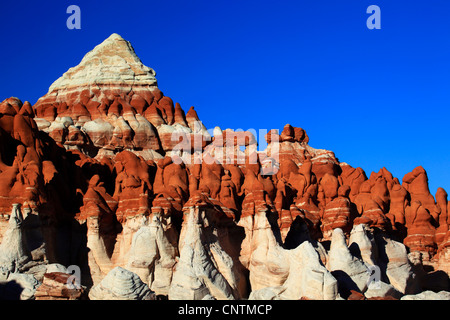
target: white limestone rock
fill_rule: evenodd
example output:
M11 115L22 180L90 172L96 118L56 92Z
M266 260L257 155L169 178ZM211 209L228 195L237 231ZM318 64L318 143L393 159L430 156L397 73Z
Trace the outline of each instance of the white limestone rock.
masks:
M159 140L158 142L156 130L153 126L143 115L137 114L132 117L128 114L124 114L124 118L128 121L135 134L134 140L134 144L136 148L154 149L156 150L160 149ZM133 118L134 116L135 121L129 121L128 117Z
M139 276L132 272L121 267L116 267L110 271L104 279L97 285L93 287L89 293L89 298L92 300L154 300L155 296L154 294L145 283L143 283Z
M323 247L319 246L315 247L305 234L305 240L295 248L290 250L284 249L276 239L265 212L261 211L252 216L246 216L239 221L239 225L245 227L246 237L242 243L241 255L240 259L244 266L248 268L250 273L249 277L252 290L248 299L255 300L294 300L305 298L319 300L335 300L338 295L337 281L325 267L322 262Z
M321 263L319 255L311 243L305 241L299 246L289 252L290 262L290 268L289 277L283 285L286 289L281 295L281 299L290 300L299 299L303 297L315 300L334 300L338 294L337 281L332 275Z

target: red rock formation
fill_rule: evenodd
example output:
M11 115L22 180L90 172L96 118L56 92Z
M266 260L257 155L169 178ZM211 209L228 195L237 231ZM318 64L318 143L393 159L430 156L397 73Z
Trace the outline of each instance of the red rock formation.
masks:
M51 86L49 92L33 106L16 98L9 98L0 103L0 211L11 212L12 203L21 203L24 211L39 222L30 234L45 251L42 255L51 262L82 264L92 284L98 283L117 266L133 269L154 292L182 294L170 285L181 256L192 257L202 251L201 261L215 261L221 265L207 264L210 272L219 272L231 288L218 286L227 297L248 297L245 286L248 281L260 289L280 290L288 274L286 261L278 253L294 249L302 240L313 241L323 263L328 256L319 241L329 241L332 231L340 228L347 237L353 225L366 224L367 230L380 229L383 235L403 242L410 252L422 253L424 262L448 272L450 215L446 192L440 187L435 198L429 193L427 173L420 166L403 177L402 185L385 167L371 174L369 180L363 170L340 162L331 151L311 148L306 130L286 124L282 131L272 130L266 134L267 148L259 151L257 137L250 131L214 128L212 137L192 106L187 113L157 87L155 72L142 64L129 43L117 35L113 35L84 57L80 64L67 72ZM186 236L189 218L189 232L196 232L195 249L182 254L177 250ZM54 289L43 285L38 295L44 298L69 297ZM184 284L183 272L177 272L176 284L196 292L195 283ZM200 274L193 278L214 295L214 286ZM183 260L179 268L197 272L197 266ZM0 234L8 217L0 217Z

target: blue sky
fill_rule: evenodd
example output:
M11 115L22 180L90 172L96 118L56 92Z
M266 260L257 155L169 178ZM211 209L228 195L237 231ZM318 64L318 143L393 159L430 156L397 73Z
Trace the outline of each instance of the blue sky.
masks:
M49 86L69 68L78 64L86 53L115 31L131 42L143 63L155 69L160 89L187 110L193 104L207 128L280 129L287 123L304 128L310 137L310 146L334 151L339 160L364 169L368 175L384 166L400 179L419 164L427 170L432 194L440 186L450 192L449 106L450 102L450 2L446 0L379 0L237 1L233 0L95 1L65 0L32 2L17 0L1 2L0 7L0 101L13 95L33 103L47 92ZM366 27L367 7L373 4L381 7L381 30L370 30ZM81 8L81 30L68 30L66 8L73 3Z

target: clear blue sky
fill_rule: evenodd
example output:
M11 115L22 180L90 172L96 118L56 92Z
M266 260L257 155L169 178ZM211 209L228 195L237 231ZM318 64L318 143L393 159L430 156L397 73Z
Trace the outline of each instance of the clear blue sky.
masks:
M49 86L70 67L77 65L85 54L115 31L131 42L142 62L156 70L159 86L166 96L170 96L186 110L193 104L207 128L280 129L287 123L304 128L310 137L311 147L333 150L340 161L363 168L368 175L384 166L400 179L415 167L421 165L427 170L432 194L440 185L450 192L449 106L450 100L450 0L349 0L237 1L233 0L95 1L3 1L0 5L0 101L13 95L33 103L47 92ZM73 3L81 8L81 30L66 29L67 7ZM381 30L368 30L366 8L373 3L381 8Z

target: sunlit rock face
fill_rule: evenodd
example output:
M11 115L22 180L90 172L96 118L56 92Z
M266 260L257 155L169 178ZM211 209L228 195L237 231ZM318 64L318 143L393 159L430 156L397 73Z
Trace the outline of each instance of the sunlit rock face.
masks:
M86 54L78 66L71 68L52 84L48 92L33 106L16 98L5 99L0 105L0 281L11 284L14 280L24 289L20 299L227 299L388 299L447 296L441 293L449 290L450 242L450 210L446 192L440 187L435 197L429 193L427 171L419 166L399 180L385 168L367 175L362 168L340 162L332 151L312 148L308 134L301 128L286 124L280 131L268 127L259 134L256 130L243 131L205 126L193 106L187 112L159 89L154 70L144 65L129 42L114 34ZM67 291L65 279L80 280L80 287ZM71 279L65 267L77 271ZM46 266L56 266L61 269L48 271Z

